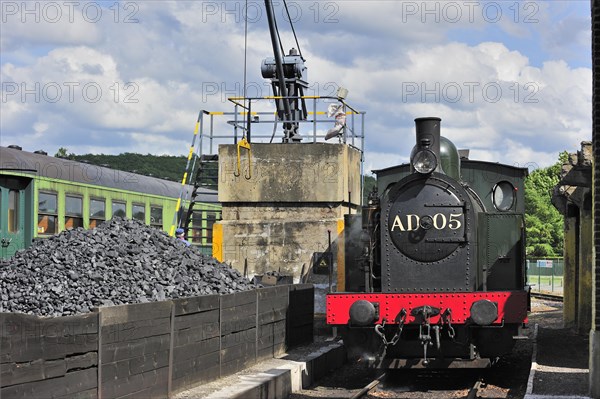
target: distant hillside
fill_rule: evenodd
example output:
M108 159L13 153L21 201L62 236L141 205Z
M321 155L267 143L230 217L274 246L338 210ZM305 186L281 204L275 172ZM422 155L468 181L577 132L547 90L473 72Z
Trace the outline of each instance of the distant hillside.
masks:
M69 154L67 158L81 162L86 162L91 164L155 177L175 181L181 181L185 168L187 160L186 156L158 156L147 154L147 155L132 153L124 153L117 155L101 155L87 154L81 155Z
M168 180L180 182L183 176L187 160L186 156L158 156L149 154L125 153L117 155L92 154L76 155L72 153L68 153L68 149L62 149L54 156L58 156L80 162L85 162L94 165L151 176ZM364 192L363 203L367 203L368 196L372 189L376 184L375 177L367 175L364 182Z

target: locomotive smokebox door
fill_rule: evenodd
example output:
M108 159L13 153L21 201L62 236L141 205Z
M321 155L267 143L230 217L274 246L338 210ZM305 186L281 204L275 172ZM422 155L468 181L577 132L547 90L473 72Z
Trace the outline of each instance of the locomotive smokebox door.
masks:
M474 218L473 206L465 189L455 181L445 175L437 173L427 176L423 176L415 173L400 181L387 191L381 201L382 219L386 221L386 228L381 229L381 240L388 250L382 260L382 288L384 292L400 292L469 291L474 289L476 270L472 269L476 250L476 241L470 239Z
M389 235L392 242L406 257L415 261L424 262L432 262L439 261L451 255L460 245L465 243L465 221L464 200L459 193L452 189L446 180L438 179L432 177L427 180L418 179L403 185L401 190L396 190L397 194L390 205L388 217Z
M333 265L333 256L332 252L314 252L313 255L312 264L313 270L313 274L322 275L329 275L331 269Z

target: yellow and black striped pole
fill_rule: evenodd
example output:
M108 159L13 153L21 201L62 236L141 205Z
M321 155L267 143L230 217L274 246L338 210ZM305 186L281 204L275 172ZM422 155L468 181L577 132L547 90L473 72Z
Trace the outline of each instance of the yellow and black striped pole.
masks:
M176 228L178 224L177 216L181 211L183 196L185 191L185 187L189 173L190 164L194 154L195 145L196 139L199 133L201 124L203 111L201 110L198 116L194 131L192 143L190 147L185 170L182 180L180 194L176 206L173 221L169 233L170 236L174 236Z

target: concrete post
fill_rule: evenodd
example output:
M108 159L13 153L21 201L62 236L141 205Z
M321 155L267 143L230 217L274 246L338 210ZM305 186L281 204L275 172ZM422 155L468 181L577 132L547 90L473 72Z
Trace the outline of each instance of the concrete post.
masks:
M591 143L583 140L580 151L570 154L568 161L562 165L561 180L555 188L552 198L552 204L564 215L564 259L565 263L564 276L564 306L563 313L565 326L576 328L579 334L587 333L591 326L592 310L592 283L593 259L592 252L594 244L592 237L593 230L591 188L592 162Z
M592 235L592 266L592 323L589 335L589 396L593 399L600 399L600 259L597 254L600 250L600 182L595 179L600 177L600 143L600 132L594 127L593 137L594 147L593 151L594 155L594 166L592 169L592 194L593 198L592 203L593 228ZM600 22L600 4L595 0L593 2L593 16L597 22ZM594 36L600 35L600 30L596 29ZM598 77L594 74L595 87Z
M579 233L578 222L579 211L577 207L573 205L569 205L564 220L565 231L564 234L564 272L563 276L564 280L563 293L563 318L564 326L571 328L575 327L577 322L577 306L578 300L576 294L578 285L577 281L578 269L577 263L579 256L577 245ZM572 216L574 212L576 216Z
M591 193L589 189L585 189L580 210L579 227L579 258L578 285L577 327L578 333L583 334L587 333L591 327L592 323L592 295L593 245L592 235L593 227L591 197Z
M593 286L592 305L593 316L590 337L590 356L589 360L590 374L590 396L595 399L600 399L600 273L600 167L600 0L591 0L592 49L593 89L592 107L593 165L592 169L593 215L594 222L593 235L593 265L592 282Z

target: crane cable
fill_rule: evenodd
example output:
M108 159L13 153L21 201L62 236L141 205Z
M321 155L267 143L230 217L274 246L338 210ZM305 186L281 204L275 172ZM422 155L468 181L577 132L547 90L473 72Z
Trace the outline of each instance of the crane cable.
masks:
M244 106L246 106L246 97L247 93L246 89L247 81L247 49L248 27L248 0L246 0L245 3L246 10L245 15L244 49L244 60L243 83L243 90ZM245 132L244 135L245 137Z
M275 31L276 31L279 44L282 54L285 55L285 52L282 44L281 39L279 32L275 15L275 11L274 8L272 1L270 4L272 12L273 17L274 27Z
M283 2L288 18L289 23L290 21L290 25L296 44L300 57L304 60L296 34L291 17L288 8L286 0L283 1Z
M250 100L246 98L247 72L247 48L248 26L248 17L247 13L248 7L248 0L245 1L246 13L244 33L244 62L243 85L243 95L244 101L243 106L246 110L247 117L246 120L246 126L242 133L242 138L237 144L237 173L233 173L236 177L241 175L241 148L247 150L248 156L248 174L243 174L246 179L251 179L251 149L250 144L247 139L250 126Z

